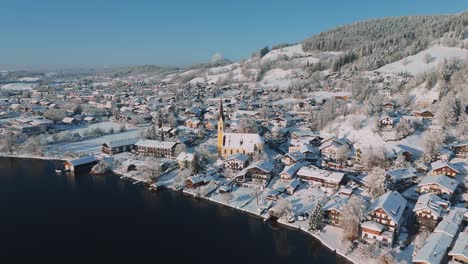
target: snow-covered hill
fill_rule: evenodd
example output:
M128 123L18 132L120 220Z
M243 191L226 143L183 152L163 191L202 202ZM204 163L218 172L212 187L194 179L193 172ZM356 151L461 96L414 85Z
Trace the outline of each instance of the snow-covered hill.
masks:
M463 60L467 59L468 55L468 50L454 47L434 46L416 54L412 56L409 56L403 59L386 65L376 70L380 72L393 73L407 72L414 75L426 72L431 70L437 66L445 59L454 59L452 58Z

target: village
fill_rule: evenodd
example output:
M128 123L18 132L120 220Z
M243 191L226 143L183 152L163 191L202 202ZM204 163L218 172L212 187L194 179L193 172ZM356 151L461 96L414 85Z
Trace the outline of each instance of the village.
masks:
M76 83L62 83L51 89L45 85L38 89L9 91L8 96L0 99L2 134L7 135L1 142L4 154L15 156L46 157L66 160L63 168L68 174L91 170L98 175L112 171L126 178L148 184L152 189L167 188L229 206L266 219L274 219L283 224L310 232L328 246L353 260L362 258L371 261L388 253L397 260L411 261L415 263L443 263L448 260L458 263L467 263L468 216L467 199L468 139L439 144L438 148L429 150L411 144L414 140L401 141L423 130L436 135L443 129L434 122L434 113L422 107L411 111L398 111L391 99L382 103L383 114L377 119L372 138L381 138L385 148L365 143L366 138L360 141L332 129L318 131L311 128L311 111L323 111L327 103L349 104L354 100L351 93L342 91L323 93L311 98L276 100L268 99L269 90L257 89L249 90L234 86L219 87L213 83L202 83L183 89L171 83L160 83L155 86L143 83L102 80ZM432 103L423 101L418 104L426 107ZM393 141L399 144L386 144Z

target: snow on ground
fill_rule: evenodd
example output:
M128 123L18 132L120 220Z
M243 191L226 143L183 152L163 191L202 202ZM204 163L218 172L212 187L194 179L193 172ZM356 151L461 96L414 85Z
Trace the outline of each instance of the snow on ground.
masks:
M255 190L247 188L242 187L234 186L232 192L231 191L232 196L229 200L223 197L224 195L225 194L214 193L210 196L209 200L216 201L214 202L225 204L229 204L229 206L236 208L242 208L254 199L256 198L255 194Z
M374 148L383 147L387 150L396 149L400 147L410 150L418 156L423 152L423 141L420 133L411 135L402 140L385 142L380 135L372 131L377 121L376 117L367 118L366 116L361 116L349 115L346 117L340 117L322 130L320 134L330 136L330 131L333 133L338 133L338 138L346 138L355 143L354 145L356 149L365 149L370 147ZM352 125L355 118L362 120L362 127L359 129L354 129Z
M33 82L37 81L41 79L40 77L22 77L24 78L19 78L18 81L23 82Z
M298 57L302 57L310 55L309 53L305 53L302 49L302 44L299 44L295 45L283 48L273 50L268 53L261 59L262 63L268 61L268 60L272 61L277 60L280 55L284 55L290 57L288 58Z
M11 84L7 84L0 86L0 89L7 90L15 90L19 91L24 90L32 90L35 85L36 84L26 83L9 83Z
M298 102L298 99L294 98L285 98L280 100L279 100L272 103L272 105L283 105L294 104Z
M435 46L420 52L412 56L409 56L403 59L386 65L385 65L375 71L393 73L406 72L410 73L414 75L428 71L432 69L445 59L455 58L460 59L466 59L468 55L468 50L459 48L451 47ZM424 58L426 54L432 55L432 60L429 64L424 62Z
M133 137L137 137L141 134L139 129L129 129L127 131L90 139L77 142L66 142L48 145L46 147L46 153L56 153L62 155L66 152L71 152L82 153L87 154L100 153L101 151L102 144L106 143L110 141L121 140Z
M434 86L431 90L427 90L424 86L424 84L419 85L419 86L414 89L411 90L409 94L413 97L413 101L416 102L426 102L430 104L439 98L439 83L437 83L435 87Z

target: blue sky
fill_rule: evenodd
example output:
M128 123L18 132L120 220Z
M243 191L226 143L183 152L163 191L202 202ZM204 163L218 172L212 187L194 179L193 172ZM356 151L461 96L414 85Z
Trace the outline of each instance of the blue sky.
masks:
M233 61L248 57L251 52L264 46L287 42L297 42L335 26L371 18L421 14L443 14L460 12L468 9L467 0L316 0L291 0L287 1L265 0L157 0L150 1L138 0L0 0L0 65L17 68L36 67L57 67L104 66L146 64L183 65L207 61L217 51Z

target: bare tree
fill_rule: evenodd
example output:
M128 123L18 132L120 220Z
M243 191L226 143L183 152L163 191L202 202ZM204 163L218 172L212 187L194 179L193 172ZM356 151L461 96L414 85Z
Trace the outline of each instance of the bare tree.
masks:
M378 197L382 195L386 192L385 179L385 173L383 169L376 167L370 172L366 178L366 189L371 198L374 200Z

